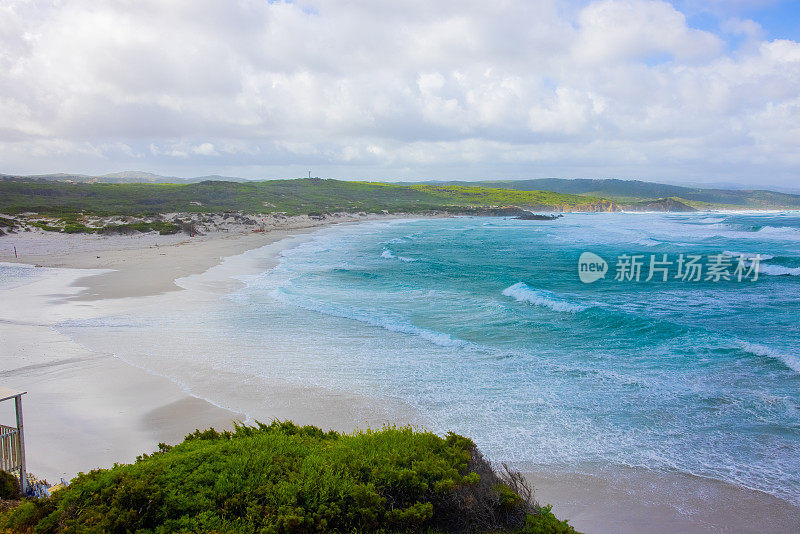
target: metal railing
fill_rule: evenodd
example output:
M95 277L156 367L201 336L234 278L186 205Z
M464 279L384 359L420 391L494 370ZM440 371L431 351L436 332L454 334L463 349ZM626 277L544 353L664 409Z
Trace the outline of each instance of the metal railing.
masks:
M24 469L24 463L19 430L15 427L0 425L0 470L7 471L20 471Z
M25 447L22 406L22 397L26 392L13 390L0 386L0 402L13 399L16 419L16 426L0 425L0 468L6 472L17 471L19 477L21 493L26 496L29 490L26 470Z

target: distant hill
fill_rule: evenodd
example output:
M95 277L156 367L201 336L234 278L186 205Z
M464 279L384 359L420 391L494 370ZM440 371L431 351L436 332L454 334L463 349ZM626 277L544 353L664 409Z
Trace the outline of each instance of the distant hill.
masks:
M543 179L490 181L474 181L470 182L456 181L425 182L438 185L454 185L498 188L522 191L543 190L566 194L589 195L609 199L618 203L625 209L630 206L644 202L671 198L697 209L721 208L736 209L800 209L800 195L764 190L744 190L697 188L655 183L636 180L602 179L569 179L545 178Z
M91 175L60 173L36 175L16 175L0 174L0 178L11 179L24 179L84 183L198 183L203 181L214 180L237 182L243 182L248 180L240 178L227 177L218 175L213 175L189 178L183 178L171 176L164 176L152 173L139 171L124 171L100 175Z
M594 197L587 204L603 199L612 202L616 208L633 211L648 209L659 211L682 211L712 209L800 209L800 194L763 190L691 187L632 180L606 179L574 179L545 178L541 179L486 181L441 181L403 182L388 184L394 187L402 186L419 188L430 187L439 188L426 190L427 198L418 200L425 203L432 196L439 196L441 201L475 205L477 197L491 198L494 205L512 199L497 192L491 194L460 191L459 188L474 188L541 193L550 192L565 195L578 195ZM173 177L138 171L126 171L96 176L64 173L22 176L0 174L0 181L26 181L109 184L196 184L204 182L249 183L290 183L296 180L271 180L264 182L215 175L190 178ZM547 207L572 209L575 203L569 202L538 203L543 208ZM478 196L466 202L466 196ZM343 184L360 182L334 181ZM347 204L343 198L336 202ZM518 200L526 197L514 196Z
M211 213L233 211L256 213L280 212L292 215L328 212L392 212L415 213L434 211L466 214L483 212L486 207L516 206L523 209L548 212L569 211L612 211L618 209L612 202L593 196L563 194L544 191L516 191L505 189L416 184L410 186L373 182L338 181L313 178L282 180L236 182L216 180L207 180L197 183L91 183L41 179L0 178L0 213L16 214L28 212L57 215L81 213L105 215L133 215L154 213L190 212Z

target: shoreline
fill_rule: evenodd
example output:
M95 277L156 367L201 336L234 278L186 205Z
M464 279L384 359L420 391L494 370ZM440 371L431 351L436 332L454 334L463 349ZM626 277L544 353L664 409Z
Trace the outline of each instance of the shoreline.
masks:
M553 513L568 520L580 532L619 534L637 534L643 532L658 534L714 532L730 532L760 534L794 532L800 529L800 508L778 497L760 491L731 484L720 480L683 473L628 466L590 467L579 471L569 467L545 468L523 463L516 466L536 488L535 496L540 502L553 504Z
M109 350L92 350L55 328L63 320L82 320L153 305L163 298L215 299L237 287L233 275L264 270L290 242L285 239L295 235L301 243L305 234L333 225L330 221L310 227L273 230L262 234L216 235L170 243L171 236L101 237L107 248L80 248L72 253L39 254L36 258L55 266L58 270L41 269L44 275L36 287L22 286L7 290L12 297L0 314L0 333L6 342L0 364L3 383L25 389L26 439L30 470L54 482L92 468L133 461L136 455L155 450L157 442L175 443L196 428L230 429L236 420L246 421L252 414L217 405L203 398L201 389L189 391L177 381L117 357ZM767 494L717 481L676 473L664 473L612 470L590 475L563 469L538 469L522 468L536 488L540 502L554 504L554 512L585 532L698 532L736 524L736 532L782 532L798 526L798 507ZM338 430L353 430L361 421L375 427L375 422L416 423L416 414L400 403L279 382L242 385L241 396L269 390L269 413L276 417ZM680 504L691 498L694 504L709 502L709 513L685 512ZM256 264L246 252L269 247ZM200 276L214 270L212 284ZM212 381L226 380L221 372ZM363 220L382 221L389 216ZM91 236L74 236L76 242ZM74 237L56 234L54 238Z
M158 441L172 440L177 433L188 433L194 430L194 422L204 421L206 426L225 427L240 416L188 395L167 378L156 376L131 366L110 354L89 350L56 329L56 325L71 315L89 319L99 313L96 308L68 300L80 289L71 285L83 274L68 270L43 272L37 280L5 291L6 304L0 324L3 346L0 368L3 383L28 392L23 398L28 471L55 483L61 478L70 479L78 473L119 462L132 462L137 455L154 450ZM154 435L147 415L180 402L184 410L161 412L161 420L171 431Z
M290 220L286 227L261 232L217 233L193 238L147 234L132 236L97 236L56 234L34 231L13 237L21 257L15 258L7 246L0 248L0 263L32 269L33 280L4 290L4 305L0 312L0 336L4 344L0 357L0 378L4 385L29 392L23 398L29 471L54 483L97 467L107 467L116 462L131 462L140 454L156 450L158 442L176 443L198 428L232 429L235 422L248 420L248 414L216 405L166 376L120 359L111 351L92 350L55 328L64 321L86 320L152 305L160 298L196 293L195 298L215 299L242 283L229 276L249 272L241 262L226 269L228 260L269 245L268 265L250 266L250 272L274 266L287 238L301 236L332 225L405 218L398 215L349 217L344 220ZM350 430L333 416L331 410L374 412L374 400L276 384L272 416L321 425L331 422ZM209 294L192 290L192 278L213 269L221 270L225 282ZM328 409L317 414L305 401L318 397ZM387 417L392 409L382 410ZM9 416L0 410L4 421Z
M263 231L253 232L252 226L238 225L224 232L218 231L192 237L182 234L160 235L154 232L132 235L67 234L35 230L0 236L0 262L24 264L42 267L76 269L106 269L114 272L92 273L77 281L84 290L76 298L89 301L94 300L150 296L184 289L174 283L175 279L202 273L226 259L295 235L306 234L325 227L363 222L415 218L423 218L405 214L378 215L334 214L327 217L294 216L277 222Z

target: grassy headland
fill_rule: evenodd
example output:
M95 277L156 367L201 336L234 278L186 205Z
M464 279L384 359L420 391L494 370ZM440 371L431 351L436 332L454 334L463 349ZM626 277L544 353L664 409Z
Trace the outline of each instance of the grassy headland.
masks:
M547 190L563 194L584 195L608 199L620 205L625 209L636 204L672 198L698 210L707 209L729 210L734 209L800 209L800 195L766 190L751 190L690 187L633 180L605 179L569 179L543 178L541 179L458 182L429 182L441 186L458 185L462 186L496 188L519 191L538 190Z
M235 211L254 214L279 212L291 215L331 212L359 212L374 213L387 212L420 213L428 211L465 212L478 208L510 205L533 209L556 211L609 209L609 204L599 197L536 191L511 191L503 189L471 187L445 187L429 185L408 186L373 182L356 182L316 179L276 180L253 182L208 181L184 184L100 183L70 183L41 180L0 178L0 213L13 214L32 212L47 215L62 216L81 212L98 215L142 215L179 212L212 213Z
M287 421L254 427L237 427L236 432L197 431L175 447L160 445L160 452L142 456L132 465L120 465L79 475L70 485L47 499L25 501L0 517L0 526L12 532L322 532L491 532L570 533L575 531L565 522L557 519L547 507L539 507L521 476L507 469L498 475L469 439L453 434L443 438L429 432L390 427L381 430L341 434L309 426L299 427Z

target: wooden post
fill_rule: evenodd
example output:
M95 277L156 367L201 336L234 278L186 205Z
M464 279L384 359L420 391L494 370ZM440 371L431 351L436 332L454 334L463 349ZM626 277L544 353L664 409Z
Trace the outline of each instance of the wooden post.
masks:
M17 395L15 398L15 402L16 420L19 440L20 452L19 450L20 458L19 470L20 474L20 486L23 495L27 495L28 489L28 485L26 473L25 448L24 441L23 423L22 400L21 395Z

